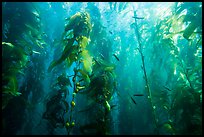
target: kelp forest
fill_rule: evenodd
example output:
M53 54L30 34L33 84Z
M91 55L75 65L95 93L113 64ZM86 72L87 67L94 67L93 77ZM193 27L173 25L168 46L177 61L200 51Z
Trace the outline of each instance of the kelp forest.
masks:
M2 118L2 135L202 135L202 2L197 2L2 2Z

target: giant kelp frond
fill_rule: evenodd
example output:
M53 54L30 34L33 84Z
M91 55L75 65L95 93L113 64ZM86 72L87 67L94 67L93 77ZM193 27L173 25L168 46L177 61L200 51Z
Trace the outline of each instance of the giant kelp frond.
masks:
M13 2L15 3L5 3L6 7L2 12L3 12L3 17L2 15L3 21L3 41L7 41L6 42L2 42L2 51L3 51L2 55L3 69L2 73L3 79L3 90L2 92L4 97L2 101L6 104L3 104L4 108L5 108L10 100L11 99L15 96L17 96L21 94L18 90L18 83L17 78L19 74L23 74L24 75L23 71L26 66L28 62L28 56L35 52L33 52L33 48L39 47L43 47L42 44L43 43L45 44L42 39L40 32L40 14L37 10L34 3L19 3Z
M6 103L2 105L5 106L2 108L5 108L9 101L13 96L18 96L22 93L18 92L18 86L17 77L19 74L23 74L24 76L23 70L27 63L28 59L27 55L26 54L22 48L12 44L13 43L6 42L2 42L2 51L3 49L2 58L3 63L2 72L2 92L3 94L7 94L8 95L4 95L3 102L4 103Z
M88 13L83 13L78 12L70 18L68 23L65 27L65 33L63 34L65 47L63 52L61 56L57 61L53 61L48 69L50 71L56 66L61 63L66 59L67 59L68 68L69 67L70 67L74 61L78 60L78 58L82 58L83 66L84 70L88 72L89 73L91 73L92 70L91 69L92 64L91 57L86 49L87 46L89 41L88 37L91 30L91 28L90 17Z
M40 14L38 10L36 8L34 3L30 3L26 2L23 3L13 2L11 3L6 3L6 6L9 8L5 8L2 12L3 12L3 16L2 16L4 25L5 24L8 24L10 27L9 31L13 33L9 33L5 35L7 35L7 41L14 42L13 40L18 37L19 38L27 29L25 25L26 24L30 25L38 29L40 28L40 23L39 25L40 19ZM18 22L17 24L15 23Z
M15 76L11 77L3 78L7 80L8 80L8 84L5 86L3 86L3 93L6 94L10 94L14 96L18 96L22 94L19 92L18 91L18 84L17 80Z
M175 12L171 18L166 22L171 24L171 33L170 35L180 34L184 34L182 35L185 39L189 40L196 36L194 36L191 34L201 33L199 30L201 26L202 22L201 21L201 15L202 7L201 3L190 3L190 6L189 3L179 3L176 5L176 9ZM197 31L197 32L195 31L196 29Z
M91 74L92 70L92 58L88 52L88 50L83 50L80 55L81 57L81 61L83 64L83 69L86 73Z

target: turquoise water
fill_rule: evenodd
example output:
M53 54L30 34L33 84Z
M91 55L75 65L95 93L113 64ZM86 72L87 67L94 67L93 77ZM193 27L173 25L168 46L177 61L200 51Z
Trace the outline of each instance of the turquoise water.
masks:
M83 135L88 134L123 135L187 135L202 134L202 37L202 2L98 2L2 2L2 134L27 135Z

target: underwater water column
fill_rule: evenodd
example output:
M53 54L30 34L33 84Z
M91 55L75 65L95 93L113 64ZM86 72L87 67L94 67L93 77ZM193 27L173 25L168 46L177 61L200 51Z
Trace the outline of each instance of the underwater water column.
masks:
M155 126L155 130L156 134L159 134L159 132L157 120L154 106L153 105L151 92L150 87L148 81L146 70L145 64L144 57L142 50L143 49L142 46L141 40L141 36L138 30L137 19L143 19L145 18L141 18L137 16L136 11L134 11L135 23L135 32L138 42L139 46L138 50L141 56L142 64L142 69L143 71L146 84L146 87L145 85L148 94L148 98L151 106L153 118Z
M112 102L115 104L117 104L117 106L115 110L114 108L111 112L112 125L111 127L112 131L111 129L112 132L110 132L114 135L119 135L119 115L120 111L119 107L120 109L119 99L116 93L114 93Z

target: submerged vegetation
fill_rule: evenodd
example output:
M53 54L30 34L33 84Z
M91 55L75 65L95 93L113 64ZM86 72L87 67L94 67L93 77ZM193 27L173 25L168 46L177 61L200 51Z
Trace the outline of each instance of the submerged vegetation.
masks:
M2 2L2 9L2 106L2 134L62 134L66 135L79 134L101 134L105 135L116 134L148 134L181 135L202 135L202 28L202 3L198 2L152 3L110 2L106 3L88 2L82 2L76 3L72 2L60 3L46 2L42 3L12 2ZM165 11L161 14L159 10Z

